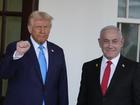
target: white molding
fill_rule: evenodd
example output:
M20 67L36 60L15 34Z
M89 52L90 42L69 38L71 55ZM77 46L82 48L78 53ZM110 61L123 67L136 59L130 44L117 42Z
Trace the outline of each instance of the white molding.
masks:
M123 23L127 23L140 24L140 19L136 19L124 18L117 18L117 22Z

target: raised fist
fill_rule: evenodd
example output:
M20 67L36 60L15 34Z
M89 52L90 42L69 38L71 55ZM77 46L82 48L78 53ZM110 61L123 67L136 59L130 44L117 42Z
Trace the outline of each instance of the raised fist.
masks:
M30 43L27 41L19 41L18 43L17 41L16 49L16 53L19 55L23 55L28 51L30 47Z

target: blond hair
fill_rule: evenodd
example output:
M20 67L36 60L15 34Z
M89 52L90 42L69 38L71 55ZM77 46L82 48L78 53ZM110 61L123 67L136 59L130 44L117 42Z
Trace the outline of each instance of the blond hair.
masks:
M30 15L28 19L28 25L32 24L31 23L31 20L38 19L43 19L47 20L51 22L53 19L54 18L47 13L42 11L33 11Z

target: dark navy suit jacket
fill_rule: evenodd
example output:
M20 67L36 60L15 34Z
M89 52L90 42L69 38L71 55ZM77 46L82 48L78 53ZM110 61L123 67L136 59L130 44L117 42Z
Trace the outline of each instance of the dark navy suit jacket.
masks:
M81 84L78 99L77 105L140 105L140 65L137 63L126 58L122 56L121 56L118 63L115 71L112 78L105 96L102 95L100 83L100 69L101 65L102 57L91 61L89 62L84 63L83 68Z
M68 105L68 96L67 77L66 68L65 63L64 54L62 49L56 45L50 42L47 42L49 60L47 76L45 83L44 85L43 83L39 65L36 54L32 44L31 41L29 40L31 44L31 46L28 52L21 58L17 60L13 60L13 56L14 52L16 49L16 42L13 43L8 45L5 58L1 61L1 65L0 76L2 78L8 78L8 88L6 98L4 104L5 105L42 105L42 101L44 97L46 104L47 105Z

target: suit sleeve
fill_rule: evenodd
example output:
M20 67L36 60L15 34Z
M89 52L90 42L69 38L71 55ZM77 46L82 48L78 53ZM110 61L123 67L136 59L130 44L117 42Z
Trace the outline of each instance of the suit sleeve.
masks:
M134 100L134 105L140 105L140 63L138 63L136 67L135 65L136 69L134 77L134 79L133 84L134 82L133 86L133 90Z
M84 64L82 70L82 74L80 86L80 89L77 102L77 105L87 105L87 100L88 96L87 98L88 94L87 96L88 91L87 86L87 66L88 65Z
M1 57L0 64L0 78L8 79L9 78L13 76L15 72L17 67L18 67L18 63L17 60L13 60L13 56L14 52L16 49L16 43L11 43L13 44L9 44L6 49L6 52L2 58Z

